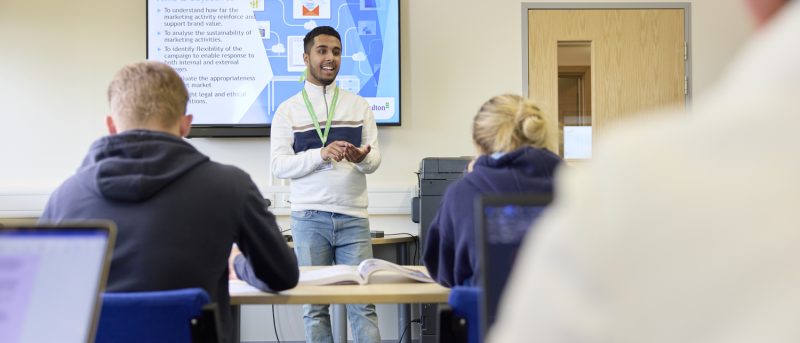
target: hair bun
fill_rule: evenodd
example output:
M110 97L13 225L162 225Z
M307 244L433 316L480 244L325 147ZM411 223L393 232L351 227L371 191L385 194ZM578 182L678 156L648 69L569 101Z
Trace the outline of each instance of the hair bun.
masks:
M532 146L545 148L548 140L548 124L539 107L532 101L515 94L504 94L489 99L481 108L474 118L473 127L473 139L483 153L504 152L509 152L524 146Z

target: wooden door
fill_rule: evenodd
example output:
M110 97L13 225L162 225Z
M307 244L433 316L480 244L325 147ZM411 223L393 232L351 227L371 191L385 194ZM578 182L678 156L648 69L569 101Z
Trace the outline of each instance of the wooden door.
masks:
M664 105L685 105L688 81L685 71L686 48L684 26L685 14L683 9L529 9L528 17L528 96L539 101L551 120L552 133L562 130L558 121L558 77L559 71L557 52L559 44L588 43L591 50L591 135L594 142L606 132L609 127L623 119L641 111ZM560 153L561 135L555 135L549 147Z

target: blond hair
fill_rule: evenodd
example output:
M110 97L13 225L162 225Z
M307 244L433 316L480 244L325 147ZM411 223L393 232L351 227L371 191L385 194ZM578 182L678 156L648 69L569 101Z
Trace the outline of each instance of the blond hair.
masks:
M502 152L510 152L524 146L532 146L545 149L549 139L548 124L541 110L533 101L514 94L504 94L492 98L484 103L474 118L473 125L473 140L483 154Z
M143 128L155 125L162 127L169 127L179 122L181 117L185 115L189 96L187 89L180 76L169 65L155 61L144 61L127 65L116 73L108 88L108 99L112 115L126 126L132 128Z

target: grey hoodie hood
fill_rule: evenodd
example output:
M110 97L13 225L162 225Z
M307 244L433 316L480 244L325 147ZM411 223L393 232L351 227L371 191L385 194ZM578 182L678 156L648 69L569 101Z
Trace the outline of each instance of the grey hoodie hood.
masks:
M200 153L192 146L179 137L166 133L143 130L133 130L104 137L93 143L89 153L83 162L81 169L94 176L94 187L97 192L109 200L129 202L139 202L150 198L179 177L202 163L209 161L208 157Z

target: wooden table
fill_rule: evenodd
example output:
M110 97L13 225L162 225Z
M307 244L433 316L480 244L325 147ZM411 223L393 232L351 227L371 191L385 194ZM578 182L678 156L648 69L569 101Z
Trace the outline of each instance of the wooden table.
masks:
M241 281L232 281L231 288L231 304L234 308L235 326L234 330L239 333L239 305L270 304L338 304L361 303L386 304L439 303L446 303L449 296L450 290L435 283L422 283L411 281L384 283L386 279L381 279L381 275L373 275L377 282L365 285L336 285L314 286L300 285L292 289L278 293L267 293L254 290L235 290L241 287ZM339 343L343 336L346 341L346 319L343 311L339 310L340 316L334 319L339 326ZM401 330L410 322L410 312L407 308L401 316L399 328ZM427 272L423 266L405 266L407 267ZM317 269L321 267L300 267L301 271ZM403 281L398 279L390 278L394 281Z
M386 304L427 303L446 303L451 290L435 283L425 283L399 280L389 283L380 280L380 275L376 274L374 278L380 283L373 283L365 285L300 285L292 289L276 293L265 293L257 290L231 293L231 305L270 304L342 304L363 303ZM407 268L419 270L428 273L424 266L404 266ZM301 272L325 267L313 266L315 267L300 267Z

